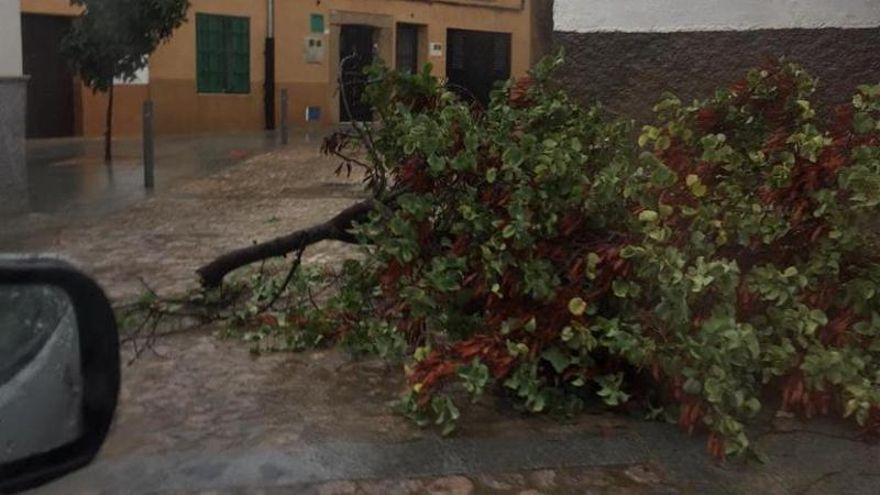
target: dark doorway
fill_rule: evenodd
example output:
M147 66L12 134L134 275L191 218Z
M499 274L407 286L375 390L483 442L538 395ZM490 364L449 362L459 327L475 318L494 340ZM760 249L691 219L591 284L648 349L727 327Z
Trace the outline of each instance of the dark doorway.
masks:
M448 30L447 45L447 76L451 88L467 100L479 102L484 107L488 105L490 94L496 82L510 79L511 55L511 35L506 33L460 30Z
M374 43L376 29L370 26L354 25L345 25L341 26L340 45L341 79L343 83L340 93L341 122L372 121L372 108L363 101L364 92L366 87L367 79L364 69L372 64L374 59Z
M396 42L396 67L398 71L413 74L419 72L419 36L420 26L412 24L404 24L402 23L397 25Z
M64 137L74 135L74 80L66 60L61 56L59 49L61 41L70 28L71 19L67 17L42 15L22 14L22 33L23 67L25 75L29 76L27 100L26 134L28 138Z

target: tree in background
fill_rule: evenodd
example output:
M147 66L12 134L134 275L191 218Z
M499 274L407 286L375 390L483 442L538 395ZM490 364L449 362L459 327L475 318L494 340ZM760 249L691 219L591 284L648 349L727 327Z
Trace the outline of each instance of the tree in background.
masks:
M74 22L71 30L62 43L62 52L68 59L73 69L92 91L108 94L105 135L105 161L112 161L112 134L114 87L114 80L133 81L137 73L148 65L148 57L162 43L186 20L186 14L190 5L189 0L71 0L72 4L84 7L82 15Z

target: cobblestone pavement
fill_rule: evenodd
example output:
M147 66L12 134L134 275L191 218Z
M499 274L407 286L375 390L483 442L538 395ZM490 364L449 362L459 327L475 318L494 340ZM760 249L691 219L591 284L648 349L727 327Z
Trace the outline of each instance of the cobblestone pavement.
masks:
M359 179L336 176L334 162L319 155L317 144L298 141L289 148L258 156L238 166L212 175L178 183L115 214L73 219L65 225L43 230L6 248L28 252L50 252L69 257L95 277L115 299L134 297L144 290L140 279L163 292L179 292L195 284L194 270L224 251L288 232L328 218L357 199ZM340 247L329 243L310 250L307 260L329 259L340 252ZM41 222L39 218L29 218L29 222Z
M283 493L299 493L307 495L413 495L418 494L441 495L469 495L473 494L514 495L570 494L591 495L638 495L679 493L665 484L652 465L636 465L611 468L548 469L509 473L495 473L468 477L459 475L435 478L397 479L374 481L345 481L314 485L305 485L275 490L268 489L240 492L244 494L263 495L279 495ZM203 492L207 495L212 492Z
M142 157L142 144L139 139L122 138L114 142L114 158L110 165L103 160L103 139L70 138L29 140L27 144L28 202L25 211L15 214L0 215L0 251L20 250L23 244L41 246L65 229L84 220L93 222L124 210L154 194L165 194L181 183L225 170L250 158L278 148L278 136L270 132L243 132L232 134L206 134L162 136L156 140L155 187L152 191L145 190ZM294 142L302 142L312 135L299 132Z
M244 345L216 337L219 327L167 337L135 363L124 368L121 400L114 427L97 462L84 470L35 492L41 494L116 493L255 494L309 493L314 494L426 493L445 494L567 494L755 493L768 494L880 493L880 448L859 442L833 425L825 432L813 433L794 428L761 440L773 460L767 465L715 465L704 455L702 438L689 439L670 426L596 412L563 422L548 418L527 418L512 412L508 405L488 399L466 409L461 430L451 438L442 438L434 430L421 430L391 412L388 405L403 389L401 368L373 361L355 361L339 350L254 357ZM137 295L142 289L139 278L163 292L178 292L194 284L193 270L220 252L319 222L358 199L358 178L336 178L332 161L319 157L315 148L300 146L264 155L213 176L189 181L106 218L66 226L47 245L33 239L32 249L55 251L73 258L97 278L117 300ZM308 263L331 262L351 253L347 246L327 242L306 252Z

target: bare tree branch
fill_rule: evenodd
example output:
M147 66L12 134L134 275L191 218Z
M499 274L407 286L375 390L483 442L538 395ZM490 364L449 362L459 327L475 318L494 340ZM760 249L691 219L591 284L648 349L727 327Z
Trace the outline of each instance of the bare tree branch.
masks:
M357 243L357 239L349 232L356 223L366 221L374 206L373 200L367 200L356 204L344 210L328 221L266 242L253 245L224 254L196 271L199 276L204 287L217 287L221 285L226 275L239 268L260 261L271 258L282 257L292 252L301 251L313 244L327 240L334 240L353 244Z

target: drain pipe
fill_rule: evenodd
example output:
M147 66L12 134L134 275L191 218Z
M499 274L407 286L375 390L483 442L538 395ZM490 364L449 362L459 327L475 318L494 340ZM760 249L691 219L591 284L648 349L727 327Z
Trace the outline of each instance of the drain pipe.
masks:
M275 130L276 126L275 109L275 93L276 89L275 78L275 39L274 35L275 15L275 0L267 0L267 23L264 56L265 56L264 95L265 119L265 126L266 130Z

